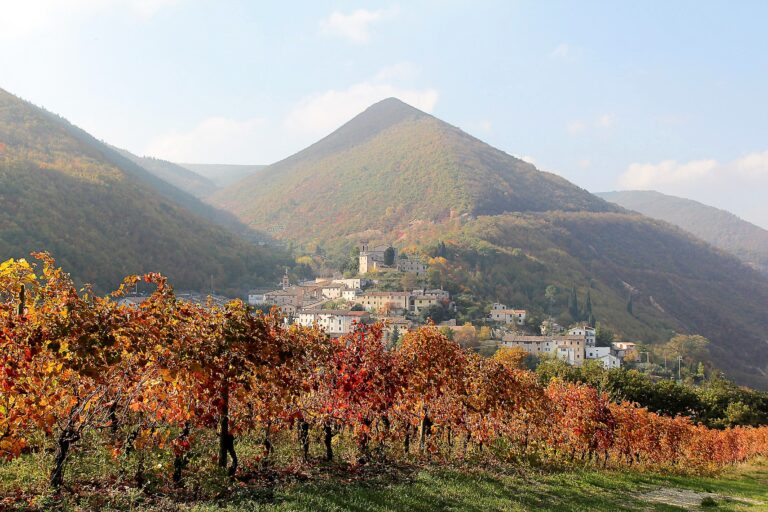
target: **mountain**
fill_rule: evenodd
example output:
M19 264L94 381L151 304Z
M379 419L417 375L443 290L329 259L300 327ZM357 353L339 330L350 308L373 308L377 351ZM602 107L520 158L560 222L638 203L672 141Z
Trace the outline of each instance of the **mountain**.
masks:
M619 209L553 174L540 172L532 165L493 148L456 128L391 97L375 104L330 135L306 149L214 194L210 199L212 203L231 211L252 227L271 230L276 237L303 240L348 235L369 230L385 232L406 228L411 222L439 222L452 217L497 214L509 211L585 210L590 211L615 211Z
M447 288L468 317L482 319L484 306L496 301L527 309L540 318L552 316L565 325L574 321L567 308L570 287L576 287L581 305L589 294L597 320L626 339L655 343L667 341L674 332L702 334L711 340L711 360L739 382L768 388L768 314L768 279L735 259L677 228L616 206L566 181L496 149L450 125L392 98L375 104L330 135L302 151L216 193L208 200L235 213L244 223L335 261L348 261L350 252L358 242L394 242L405 252L422 255L429 263L428 284Z
M248 227L230 212L215 207L205 202L199 197L181 188L166 180L166 176L175 176L174 181L183 181L187 183L186 188L190 187L193 181L199 184L205 184L206 178L195 175L190 171L171 162L149 157L140 157L125 150L109 146L116 153L105 153L106 157L114 164L131 171L135 178L161 195L197 215L237 235L253 244L269 244L274 245L274 240L266 234ZM217 188L212 183L209 193Z
M182 163L178 165L202 176L211 181L218 187L226 187L244 178L257 172L266 167L265 165L247 165L225 164L200 164Z
M691 200L663 194L655 191L621 191L595 194L611 202L650 217L668 222L735 256L747 264L768 275L768 231L744 220L729 212Z
M285 257L271 249L256 246L184 207L182 203L195 204L210 212L214 209L161 180L119 153L63 119L28 103L0 89L0 259L25 257L32 251L47 250L80 282L89 282L104 290L117 286L124 275L154 271L162 272L180 289L209 290L212 282L217 292L237 293L246 287L273 280Z
M116 148L112 148L121 154L157 177L179 189L198 198L202 198L211 194L217 189L217 185L211 180L187 168L165 160L145 156L141 157L133 154L126 150Z

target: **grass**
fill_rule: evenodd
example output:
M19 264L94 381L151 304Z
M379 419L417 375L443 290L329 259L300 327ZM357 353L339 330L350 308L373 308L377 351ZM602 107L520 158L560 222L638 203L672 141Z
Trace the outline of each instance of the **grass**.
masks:
M203 512L223 511L234 512L257 511L272 512L295 511L330 512L336 511L375 512L407 510L417 512L448 511L486 512L491 511L614 511L618 510L667 511L697 510L740 511L768 511L768 461L761 460L731 469L716 477L698 477L581 469L559 471L511 466L453 466L444 468L411 465L346 468L319 465L296 471L291 478L283 474L278 484L270 485L263 481L258 485L239 483L228 486L224 477L197 484L217 490L204 499L172 497L161 493L148 496L136 489L118 486L107 489L85 483L59 500L43 493L32 500L30 510L107 510ZM0 478L7 480L14 472L0 466Z
M693 477L672 477L624 472L609 472L577 470L567 472L515 471L500 469L480 469L470 470L461 468L416 470L407 481L394 483L355 483L297 484L277 490L272 503L266 504L247 499L223 506L230 511L260 510L269 511L394 511L407 510L416 512L447 511L465 511L472 512L540 510L545 511L690 510L689 506L649 501L646 495L650 492L672 488L716 494L702 498L693 496L704 508L727 511L768 510L768 465L764 462L738 468L717 478ZM195 512L222 510L218 503L190 507ZM765 502L761 504L735 501L739 498Z

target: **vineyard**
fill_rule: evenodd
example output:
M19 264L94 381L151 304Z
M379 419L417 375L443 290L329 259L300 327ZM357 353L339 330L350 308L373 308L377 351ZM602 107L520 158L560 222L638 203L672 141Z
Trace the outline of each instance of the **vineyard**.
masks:
M0 455L6 461L44 453L49 488L57 491L66 486L69 466L88 449L109 454L112 466L129 475L138 489L151 480L165 489L182 489L199 480L201 472L213 471L242 482L285 461L287 452L300 464L341 461L354 466L415 461L437 466L468 460L519 461L706 474L768 453L768 427L705 428L684 417L664 417L630 403L616 403L593 387L554 379L542 386L532 372L515 369L502 351L490 359L465 351L430 326L408 333L397 349L385 349L380 325L361 326L351 335L331 340L320 329L285 325L276 313L253 312L237 300L220 309L178 301L166 279L156 274L128 277L120 289L107 297L79 290L47 254L34 254L40 263L10 260L0 265ZM139 280L156 285L156 292L140 306L120 306L118 298Z

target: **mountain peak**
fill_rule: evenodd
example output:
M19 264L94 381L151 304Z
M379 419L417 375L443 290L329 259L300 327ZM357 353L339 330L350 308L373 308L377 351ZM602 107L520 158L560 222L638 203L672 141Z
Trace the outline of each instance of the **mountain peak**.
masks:
M343 133L350 132L355 132L359 134L371 135L384 130L394 125L405 121L418 119L432 116L410 105L395 97L389 97L373 104L341 127L338 131Z
M390 114L388 115L398 114L408 116L424 116L428 114L405 102L396 97L390 97L374 103L370 106L362 113L359 115L371 115Z

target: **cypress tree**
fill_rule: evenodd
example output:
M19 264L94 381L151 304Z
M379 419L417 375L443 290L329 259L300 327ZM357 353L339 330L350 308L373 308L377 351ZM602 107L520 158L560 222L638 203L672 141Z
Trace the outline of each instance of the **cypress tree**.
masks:
M593 326L595 321L592 310L592 304L590 291L588 290L586 298L583 312L581 316L583 320L587 321L590 326Z
M633 315L633 300L631 292L629 294L626 308L628 313L631 315Z
M573 285L571 291L569 299L568 306L569 312L572 317L574 321L578 321L580 318L579 311L578 302L575 285Z

